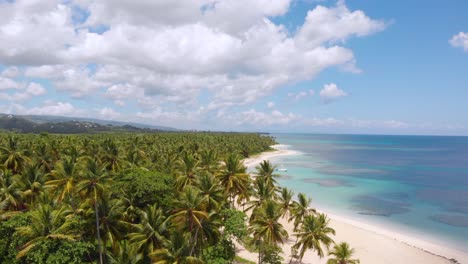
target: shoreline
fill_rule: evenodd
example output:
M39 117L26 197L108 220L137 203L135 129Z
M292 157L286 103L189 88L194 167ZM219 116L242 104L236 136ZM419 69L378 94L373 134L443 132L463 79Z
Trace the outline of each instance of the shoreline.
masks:
M417 237L413 235L409 235L387 228L379 227L364 221L353 219L349 217L334 214L330 214L325 211L320 211L327 214L330 219L330 226L336 230L336 235L332 238L337 242L347 241L355 250L355 258L361 259L361 263L427 263L431 264L442 263L468 263L468 252L463 252L457 249L442 246L437 244ZM294 155L299 155L303 153L289 149L287 145L278 145L271 146L276 151L267 151L244 160L244 164L250 171L263 160L268 160L274 157ZM291 247L294 243L293 238L292 223L288 223L283 217L280 221L288 232L290 238L282 245L284 262L288 264ZM314 252L308 251L305 256L302 263L326 263L327 257L320 259ZM257 253L252 253L240 247L239 256L254 261L257 259Z

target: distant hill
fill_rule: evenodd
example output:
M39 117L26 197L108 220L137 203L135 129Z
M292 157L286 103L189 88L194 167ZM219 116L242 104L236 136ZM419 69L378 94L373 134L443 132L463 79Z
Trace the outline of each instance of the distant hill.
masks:
M135 123L128 123L115 121L103 120L88 118L79 118L56 116L23 115L18 115L0 114L0 129L25 133L39 133L43 132L68 134L85 133L112 132L147 132L170 131L178 131L177 129L163 126L154 126Z

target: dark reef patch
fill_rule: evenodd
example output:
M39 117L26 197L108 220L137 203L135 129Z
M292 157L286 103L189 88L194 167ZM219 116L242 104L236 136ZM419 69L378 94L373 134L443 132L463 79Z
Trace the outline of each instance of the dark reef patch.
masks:
M445 214L436 214L438 215L433 215L429 217L432 220L436 222L456 227L468 227L468 216L459 215Z
M319 185L323 187L335 187L346 186L350 187L354 186L347 181L339 179L333 179L313 178L306 178L308 179L304 179L301 181L308 183L314 183Z
M401 214L410 211L409 207L410 205L409 203L399 202L383 199L375 196L367 195L361 195L353 198L351 201L353 205L351 208L359 214L365 215L388 216L386 217L396 214Z

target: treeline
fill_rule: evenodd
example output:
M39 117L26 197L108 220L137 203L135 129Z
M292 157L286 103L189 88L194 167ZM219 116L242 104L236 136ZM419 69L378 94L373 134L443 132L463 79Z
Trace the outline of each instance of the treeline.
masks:
M93 122L81 121L72 121L50 122L37 123L21 117L6 115L0 115L0 129L8 131L24 133L44 133L67 134L93 133L112 132L128 132L147 133L160 131L156 129L140 128L129 125L118 126L110 125L104 125Z
M235 257L234 240L259 253L259 263L279 263L281 249L278 245L289 236L279 222L280 217L286 215L294 222L297 232L294 258L300 260L309 248L323 255L323 247L328 248L333 242L329 235L335 232L328 225L328 219L309 208L310 200L302 194L293 202L293 192L278 186L273 166L267 161L258 166L255 181L248 175L241 158L267 150L275 142L273 138L256 134L216 133L100 134L96 135L28 135L7 133L0 136L0 263L221 263L233 263ZM251 213L249 217L237 208L242 208Z

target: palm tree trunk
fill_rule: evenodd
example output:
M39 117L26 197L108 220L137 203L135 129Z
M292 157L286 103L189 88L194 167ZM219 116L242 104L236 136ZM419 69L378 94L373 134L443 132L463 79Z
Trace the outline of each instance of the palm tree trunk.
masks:
M258 264L262 264L262 243L260 239L259 244L259 253L258 260Z
M95 199L94 203L95 209L96 227L97 233L98 247L100 262L100 264L103 264L103 261L102 248L100 235L99 224L98 210L97 203L96 195L95 194Z
M199 228L197 227L196 229L194 238L192 242L192 247L190 252L190 256L193 256L193 253L195 246L198 234L198 232Z
M294 246L297 244L298 238L297 236L296 239L296 240L294 244L291 248L291 258L289 264L291 264L293 259L295 256L294 257L293 252L294 248L293 250Z

